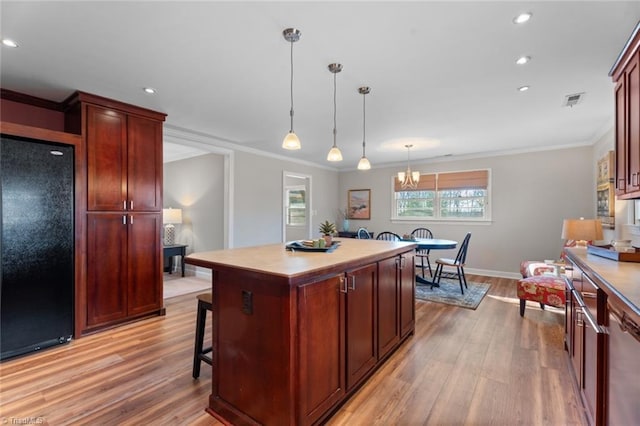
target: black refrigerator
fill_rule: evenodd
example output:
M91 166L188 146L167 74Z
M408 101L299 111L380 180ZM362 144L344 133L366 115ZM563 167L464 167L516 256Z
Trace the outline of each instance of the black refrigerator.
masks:
M0 142L0 175L2 207L1 244L0 321L0 359L6 359L70 341L73 331L74 255L74 150L72 146L10 136L2 135Z

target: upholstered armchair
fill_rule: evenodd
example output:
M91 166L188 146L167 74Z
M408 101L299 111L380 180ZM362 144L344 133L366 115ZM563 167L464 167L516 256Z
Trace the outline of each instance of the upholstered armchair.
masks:
M539 303L542 310L547 305L560 308L564 307L566 302L565 287L565 282L563 278L564 270L563 266L564 260L564 251L560 255L560 260L547 263L542 261L523 261L520 265L520 272L522 277L517 284L517 296L520 301L520 317L524 316L525 309L527 300ZM564 247L572 247L576 245L575 241L569 240L565 243Z

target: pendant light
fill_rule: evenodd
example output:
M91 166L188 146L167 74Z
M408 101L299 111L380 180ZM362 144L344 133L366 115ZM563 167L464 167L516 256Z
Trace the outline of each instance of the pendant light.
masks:
M333 119L334 123L333 134L333 145L327 156L327 160L334 162L338 161L342 161L343 158L341 152L337 146L336 141L337 130L336 127L336 74L342 70L342 64L333 63L328 66L329 71L334 74L334 93L333 97L334 109L334 115Z
M404 146L408 149L408 156L407 167L406 172L398 172L397 177L400 183L402 189L416 189L418 185L420 178L420 173L416 171L412 172L410 166L410 150L413 145L409 144Z
M368 170L372 167L369 161L366 157L365 150L366 118L365 99L367 94L370 93L370 88L365 86L358 88L358 92L363 95L363 133L362 152L362 156L357 166L357 170Z
M291 45L290 62L291 66L290 70L290 93L291 97L290 117L290 130L283 140L282 148L290 150L296 150L301 149L300 141L293 129L293 118L294 114L293 103L293 43L299 40L301 33L299 30L292 28L288 28L283 31L283 34L285 40L289 41Z

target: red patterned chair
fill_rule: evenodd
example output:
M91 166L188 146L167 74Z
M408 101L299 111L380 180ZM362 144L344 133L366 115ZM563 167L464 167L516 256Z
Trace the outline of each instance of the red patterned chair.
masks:
M520 271L523 278L518 281L517 286L517 296L520 300L520 317L524 316L525 309L527 300L538 302L543 310L545 305L563 308L566 302L565 287L565 283L560 273L561 266L538 261L523 261L520 266ZM565 243L564 247L571 247L575 246L575 241L569 240ZM564 259L564 250L561 256L562 262Z
M565 282L562 277L553 275L538 275L525 278L518 280L517 289L517 296L520 300L520 316L523 317L527 300L538 302L542 310L547 305L561 308L565 306L566 299L565 292Z

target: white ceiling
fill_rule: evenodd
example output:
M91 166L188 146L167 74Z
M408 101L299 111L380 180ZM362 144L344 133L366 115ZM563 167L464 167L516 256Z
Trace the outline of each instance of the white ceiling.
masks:
M216 140L346 170L355 168L362 151L362 97L356 89L364 84L372 88L366 99L367 119L366 133L367 155L373 166L407 161L406 143L413 142L412 159L546 149L591 144L614 124L613 84L607 74L640 18L640 1L573 1L515 2L508 1L318 2L204 2L0 1L1 35L18 41L19 49L1 48L1 87L60 102L77 89L168 113L166 125L209 135ZM289 128L290 45L281 34L287 26L301 29L301 40L294 44L294 128L303 143L300 151L284 151L280 145ZM325 158L332 143L333 113L333 76L326 67L335 61L344 65L337 77L337 142L345 158L341 163L328 163ZM583 102L571 108L563 106L565 95L584 92ZM533 18L522 26L511 23L514 16L523 11L533 12ZM519 67L514 61L523 54L533 57L531 63ZM168 147L167 155L185 156L177 147ZM158 89L154 96L143 93L145 85ZM524 84L532 87L527 93L515 90Z

